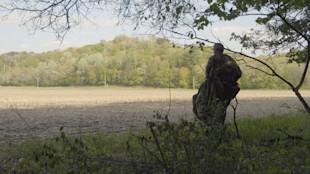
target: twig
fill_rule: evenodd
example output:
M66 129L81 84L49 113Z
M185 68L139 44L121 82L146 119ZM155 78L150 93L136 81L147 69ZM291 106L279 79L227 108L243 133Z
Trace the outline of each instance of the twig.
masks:
M138 140L139 145L144 149L155 158L156 158L157 162L158 160L163 166L164 164L155 154L140 142Z
M235 99L236 103L235 107L232 103L231 105L234 111L234 123L238 139L241 140L241 137L242 139L244 143L243 142L242 147L241 149L244 156L246 156L246 154L244 150L244 144L247 152L252 165L253 170L255 171L255 167L251 156L249 151L247 141L243 138L240 135L238 128L238 126L236 120L236 110L238 105L238 101L236 97Z
M240 139L240 134L238 128L238 126L236 120L236 110L238 105L238 101L236 97L235 98L236 103L235 107L232 103L231 106L233 108L234 114L233 113L234 119L234 123L237 135L238 139Z
M186 153L187 160L187 164L189 165L187 165L190 172L190 174L192 174L193 173L192 168L191 160L190 159L188 150L186 146L186 144L184 144L184 148Z
M23 120L26 125L27 125L28 129L31 129L31 126L30 125L26 120L21 114L13 105L13 104L10 103L10 107L17 115L21 120ZM38 139L31 133L29 135L34 139Z
M112 162L117 163L122 163L130 165L134 164L137 165L144 165L148 166L152 165L155 166L159 166L158 163L142 162L133 161L129 161L117 159L113 159L98 157L100 158L96 157L93 157L93 159L98 160L98 159L102 161Z
M139 141L138 140L139 145L143 148L150 154L158 161L163 165L164 165L164 162L160 160L158 156L157 156L150 150ZM139 138L139 137L131 133L131 135L137 138ZM148 141L150 140L144 139L144 141Z
M246 139L242 138L242 139L244 143L242 145L243 148L245 144L245 146L249 157L250 162L251 160L251 164L252 166L254 172L255 170L255 166L252 159L251 155L249 151L248 145ZM245 157L246 155L244 151L242 147L242 151L244 155Z
M286 135L287 137L287 139L297 140L301 140L310 141L310 140L306 140L302 137L301 136L297 136L291 135L281 129L275 129L278 131Z
M169 169L166 162L164 155L164 154L161 148L158 140L156 135L155 134L154 130L152 126L150 126L150 128L151 132L156 144L161 156L163 164L165 168L165 173L168 173Z

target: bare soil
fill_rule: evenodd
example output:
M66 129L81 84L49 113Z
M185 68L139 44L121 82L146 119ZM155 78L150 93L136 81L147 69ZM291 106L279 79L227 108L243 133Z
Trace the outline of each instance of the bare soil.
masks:
M77 135L81 133L91 133L102 131L108 134L126 132L132 129L137 129L145 127L147 121L156 121L153 115L168 115L171 121L177 121L182 118L185 119L193 119L192 106L191 98L198 90L164 89L132 88L58 88L26 88L0 87L0 142L15 141L20 141L28 139L43 139L57 136L60 132L59 130L62 126L65 132L72 135ZM242 90L238 95L237 118L246 117L263 117L268 116L273 113L279 114L296 112L303 107L292 91L266 91ZM302 91L302 95L305 97L306 101L310 102L310 91ZM233 110L229 106L227 117L228 120L233 117ZM234 100L231 104L237 104Z

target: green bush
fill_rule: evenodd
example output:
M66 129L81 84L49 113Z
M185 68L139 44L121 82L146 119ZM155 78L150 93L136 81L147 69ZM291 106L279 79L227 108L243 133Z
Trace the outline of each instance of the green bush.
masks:
M146 129L119 135L107 135L100 133L93 135L81 135L77 137L67 136L61 128L60 135L56 138L42 141L36 140L30 140L19 144L9 143L0 145L0 173L310 173L310 167L310 118L304 111L293 115L272 116L264 118L246 118L237 120L240 136L238 136L233 121L229 122L224 126L219 125L207 126L196 120L190 121L181 120L177 123L171 123L166 117L159 123L148 123Z

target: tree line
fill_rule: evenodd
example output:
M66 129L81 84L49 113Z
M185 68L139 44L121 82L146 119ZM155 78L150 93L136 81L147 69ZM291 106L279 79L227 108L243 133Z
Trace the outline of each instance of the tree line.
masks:
M205 65L208 59L213 53L211 47L206 47L202 50L199 48L189 48L181 46L176 46L166 39L153 37L141 38L128 37L123 35L117 37L111 41L100 41L100 43L93 45L89 45L79 48L70 48L63 51L57 50L38 54L25 52L9 52L0 56L0 85L5 86L68 86L89 85L93 86L108 85L137 86L160 87L185 88L198 88L200 83L204 81L204 71ZM244 89L288 89L287 85L282 82L278 79L264 74L248 67L241 61L237 61L244 73L239 81L240 87ZM281 56L277 56L272 59L274 64L283 76L297 83L302 69L299 64L287 62L288 58ZM306 78L304 88L310 88L309 78ZM238 56L233 56L238 60Z

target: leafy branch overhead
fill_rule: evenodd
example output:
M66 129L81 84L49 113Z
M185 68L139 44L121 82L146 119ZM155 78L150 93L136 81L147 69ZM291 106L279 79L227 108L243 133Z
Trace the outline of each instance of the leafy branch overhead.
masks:
M99 13L109 13L108 9L114 9L114 15L118 15L120 22L128 20L133 21L136 27L142 26L148 26L157 31L168 30L176 30L180 28L186 28L192 31L206 30L207 27L219 20L227 21L246 16L254 16L258 25L263 26L258 30L252 30L252 32L241 35L232 34L232 39L239 40L244 48L252 49L254 53L258 49L264 51L270 51L274 54L284 50L291 50L290 52L300 51L298 50L306 51L306 46L310 39L310 2L307 0L297 0L293 1L287 0L273 0L269 1L261 0L256 1L248 0L241 1L237 0L164 0L160 1L154 0L139 0L135 1L129 0L112 0L108 1L104 0L96 0L92 1L84 0L55 0L51 1L33 0L8 0L0 2L0 9L3 14L9 15L16 12L20 14L23 18L22 22L33 30L37 30L52 31L56 33L58 38L62 39L71 28L76 27L82 24L86 21L92 21ZM302 62L303 58L295 59L293 55L292 61Z
M306 0L298 0L294 1L286 0L276 0L268 1L262 0L256 1L246 0L242 1L236 0L212 0L204 1L182 0L146 1L142 0L138 2L128 1L122 1L123 6L119 10L119 14L122 19L131 19L136 22L136 25L147 23L158 30L163 30L167 29L171 31L186 27L190 30L188 36L195 39L196 31L204 31L215 22L219 20L228 21L247 16L253 17L259 27L251 32L240 35L233 33L231 39L237 40L242 44L243 48L250 49L254 52L259 50L266 53L276 54L285 51L290 50L288 56L291 57L291 61L301 62L305 62L306 58L297 52L304 52L303 55L307 53L307 47L310 37L310 2ZM142 9L137 11L136 9Z

